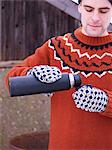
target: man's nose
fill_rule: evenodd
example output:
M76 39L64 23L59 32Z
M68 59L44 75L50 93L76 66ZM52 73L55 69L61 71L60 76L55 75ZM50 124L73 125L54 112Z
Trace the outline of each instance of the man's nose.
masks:
M98 12L94 12L92 16L93 23L94 22L99 22L100 21L100 17Z

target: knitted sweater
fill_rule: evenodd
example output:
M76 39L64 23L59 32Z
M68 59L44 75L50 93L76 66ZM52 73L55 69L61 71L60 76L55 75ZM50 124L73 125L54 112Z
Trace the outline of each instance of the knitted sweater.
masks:
M101 113L89 112L76 108L75 104L72 98L72 95L76 90L73 88L69 90L55 92L51 99L51 118L50 135L49 150L112 150L112 33L109 33L109 35L102 37L90 37L85 35L81 32L81 28L79 28L73 32L75 33L68 33L63 36L59 36L55 38L49 40L35 51L35 53L27 58L20 64L14 67L7 75L6 80L7 85L8 83L8 78L12 76L20 76L25 75L28 70L37 65L44 65L57 66L63 72L71 72L75 74L79 74L81 76L83 84L90 84L94 86L107 92L109 97L109 101L105 111Z

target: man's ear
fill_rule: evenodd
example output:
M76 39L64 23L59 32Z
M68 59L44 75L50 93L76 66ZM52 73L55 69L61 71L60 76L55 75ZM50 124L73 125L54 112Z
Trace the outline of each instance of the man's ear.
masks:
M81 4L79 4L78 7L78 12L81 13Z

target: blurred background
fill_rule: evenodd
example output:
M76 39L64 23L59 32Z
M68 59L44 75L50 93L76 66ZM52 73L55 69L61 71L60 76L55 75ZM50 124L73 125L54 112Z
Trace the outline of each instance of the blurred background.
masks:
M15 97L11 98L8 94L7 90L4 83L4 78L8 70L9 70L16 64L21 61L26 57L34 52L36 48L42 45L45 41L54 36L62 35L68 32L73 32L76 28L80 26L80 16L77 11L77 4L71 0L0 0L0 150L9 150L10 141L17 136L25 134L40 133L44 133L49 134L50 118L50 98L44 95L38 95ZM109 29L111 31L111 25Z

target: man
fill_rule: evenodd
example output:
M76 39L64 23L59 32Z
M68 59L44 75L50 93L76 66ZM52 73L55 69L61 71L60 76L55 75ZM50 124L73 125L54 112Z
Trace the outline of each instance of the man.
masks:
M80 3L78 9L81 15L82 27L77 29L71 34L69 33L63 36L60 36L56 38L52 38L35 51L35 53L24 60L23 63L18 65L11 70L8 74L6 80L8 85L8 78L12 76L20 76L32 74L37 78L46 83L46 78L45 73L50 70L50 75L57 80L61 77L61 72L71 72L75 74L79 74L82 78L83 86L78 89L76 92L74 88L69 90L56 92L53 94L51 102L51 120L50 135L49 150L112 150L112 33L108 33L107 29L110 23L111 18L112 14L112 0L83 0L78 2ZM53 67L51 66L55 66L60 69L59 72L59 77L55 77L52 73ZM48 78L49 82L54 82L55 80L49 80ZM42 72L43 69L46 72Z

